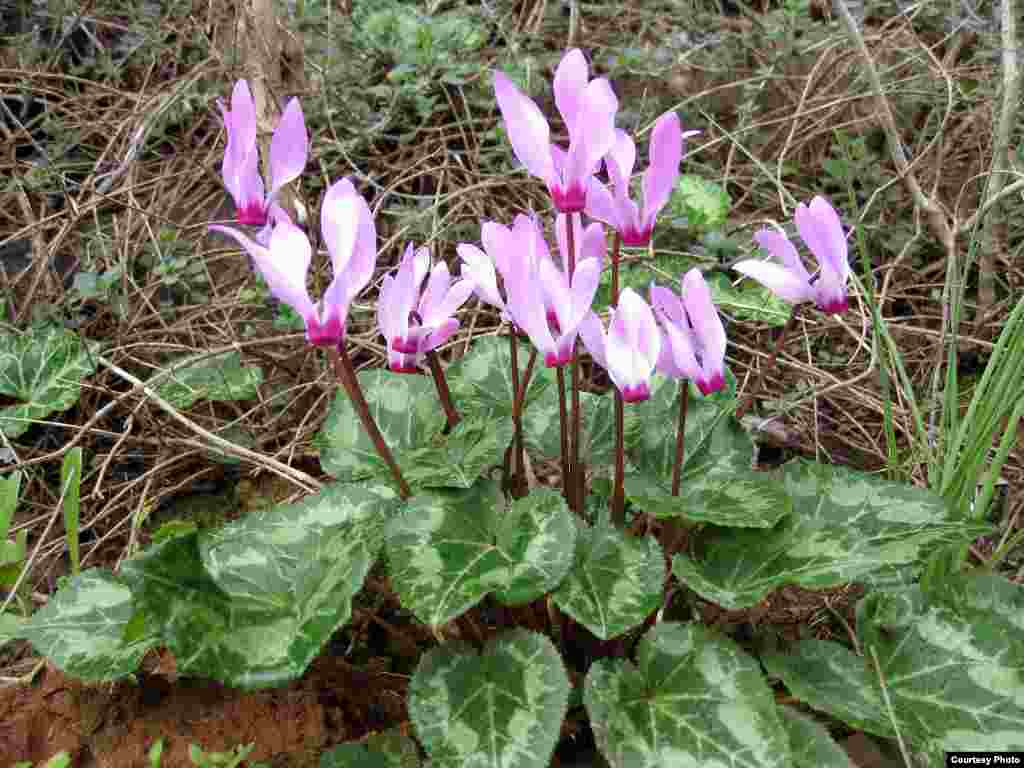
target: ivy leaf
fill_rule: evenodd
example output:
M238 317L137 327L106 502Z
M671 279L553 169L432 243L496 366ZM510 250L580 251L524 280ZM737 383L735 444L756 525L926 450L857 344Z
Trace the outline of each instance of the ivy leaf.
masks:
M699 624L662 623L653 628L638 644L637 663L602 658L592 665L586 679L584 701L599 749L613 768L652 768L713 765L725 768L791 768L788 740L772 694L756 662L730 640Z
M927 753L929 764L941 764L945 750L1024 751L1024 589L996 574L949 574L949 588L944 596L924 591L919 585L870 593L857 607L858 640L866 655L860 658L839 644L804 639L788 655L772 654L763 659L770 672L781 677L791 692L809 705L877 735L893 737L897 730L910 747ZM887 694L892 715L884 700Z
M576 543L574 563L568 575L552 596L558 607L603 640L617 636L639 625L660 606L665 576L665 566L663 552L654 537L634 538L608 522L606 518L599 518L599 522L592 527L578 521L579 534Z
M365 741L355 744L350 743L339 745L321 755L319 768L418 768L421 763L415 742L396 728L384 732L371 734Z
M380 552L385 518L399 505L395 492L383 485L332 485L296 504L279 506L253 513L218 530L189 532L166 541L123 564L122 573L133 592L136 609L175 655L180 673L214 678L238 687L263 687L277 685L300 676L333 632L351 617L351 601Z
M54 594L49 601L18 629L16 635L30 641L38 652L45 656L66 674L88 681L114 680L135 672L145 652L159 643L152 628L127 641L124 635L133 614L132 596L128 587L106 569L91 569L72 577L66 586Z
M396 461L402 466L404 457L412 451L428 447L444 426L445 418L432 381L424 376L396 374L386 370L378 369L358 373L359 382L373 417ZM323 469L339 480L349 482L379 475L390 475L390 470L377 453L344 389L339 388L317 439Z
M830 587L849 582L887 579L907 566L917 564L937 547L969 541L990 531L989 526L955 518L942 498L932 492L842 467L795 460L782 469L785 488L793 500L793 514L768 531L760 530L707 529L698 547L704 554L699 561L680 554L673 559L673 574L702 597L730 609L751 607L777 588L790 583L813 589Z
M789 737L793 768L855 768L848 755L832 738L827 730L822 724L790 707L781 707L780 711L782 722Z
M470 488L489 466L502 465L505 449L513 438L513 425L510 419L497 420L471 417L459 422L449 435L436 437L433 445L409 453L402 467L403 475L413 488Z
M694 174L684 174L680 178L669 200L670 215L674 218L684 218L688 229L700 232L721 228L725 224L731 204L730 196L721 185Z
M494 639L480 655L459 652L452 644L437 648L424 655L410 683L408 705L410 717L421 742L432 759L431 765L437 768L545 768L549 765L567 708L570 685L560 655L549 638L517 628Z
M498 488L492 481L482 481L468 491L423 493L414 498L401 515L393 519L387 527L387 548L393 584L405 605L423 622L437 627L460 615L492 591L503 604L521 604L536 599L557 586L571 566L576 530L567 507L559 494L547 489L535 489L529 496L515 501L505 511Z
M168 377L163 378L156 392L165 400L180 410L188 410L197 400L204 399L217 402L247 400L256 396L258 386L263 380L263 370L259 367L242 366L240 352L232 350L215 356L194 355L196 362L179 367ZM175 361L169 361L167 365L182 365L188 358Z
M630 452L637 469L626 477L625 489L628 500L641 510L658 517L677 517L691 523L709 523L721 526L769 528L791 512L792 502L777 478L752 469L754 446L748 434L733 417L735 402L732 389L707 397L701 395L691 386L685 387L688 399L685 436L685 447L679 495L674 497L671 492L681 389L673 382L657 379L651 399L626 412L632 416L629 434L638 436Z
M0 408L0 429L9 438L18 438L30 428L31 422L68 409L78 401L82 380L95 372L95 360L88 345L84 343L76 333L59 328L45 326L18 333L0 333L0 394L23 401L16 405Z

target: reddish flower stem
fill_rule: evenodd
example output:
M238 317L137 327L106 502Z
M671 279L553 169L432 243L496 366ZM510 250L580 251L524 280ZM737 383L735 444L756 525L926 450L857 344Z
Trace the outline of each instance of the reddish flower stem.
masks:
M447 421L446 432L450 432L460 422L461 418L452 401L450 392L443 369L435 352L431 350L424 353L431 372L439 398L446 415Z
M514 458L510 487L513 498L523 498L528 492L525 475L525 453L522 432L521 416L522 412L522 400L525 396L525 386L520 390L520 379L518 365L518 342L516 329L513 325L510 330L510 349L511 381L513 388L513 405L512 416L514 428L513 454ZM536 350L530 359L524 381L528 378L536 356Z
M559 393L560 439L560 443L563 479L563 496L571 509L576 510L574 487L570 473L570 462L568 442L568 419L565 399L566 395L564 370L562 366L557 366L556 371Z
M571 442L571 456L569 462L567 482L571 483L572 491L570 507L579 513L583 511L585 492L585 471L580 459L581 416L579 390L579 370L576 340L574 340L570 366L572 401ZM575 269L575 241L574 224L577 213L566 213L566 242L568 253L568 278L571 287Z
M329 349L329 355L339 380L344 388L357 412L365 430L371 439L379 456L385 461L398 485L400 494L403 500L411 497L412 493L370 412L368 404L362 392L346 348L343 343Z
M681 482L681 472L684 460L685 442L685 428L687 415L689 388L689 381L681 378L679 386L680 399L679 412L672 483L672 496L678 496Z
M611 519L613 524L621 527L625 525L624 480L624 402L618 389L614 387L616 432L615 481L611 503ZM621 242L621 235L617 230L613 237L611 283L611 306L617 308L619 297L619 266Z

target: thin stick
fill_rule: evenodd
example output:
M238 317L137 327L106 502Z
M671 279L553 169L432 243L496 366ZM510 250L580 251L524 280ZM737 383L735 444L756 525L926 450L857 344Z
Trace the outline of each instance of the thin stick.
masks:
M441 404L445 412L447 420L446 432L450 432L462 420L460 415L452 402L450 390L447 384L446 377L435 352L431 350L424 353L430 369Z
M412 494L369 409L368 404L361 390L350 359L344 344L329 347L329 355L338 376L359 416L365 430L373 443L378 454L390 468L391 472L399 487L399 493L403 499L409 499Z
M899 728L899 724L895 716L884 675L874 646L870 646L869 648L874 665L888 713L893 726L904 762L907 768L912 768L913 764L910 758Z
M681 379L679 386L680 401L679 410L679 417L676 440L672 485L672 496L678 497L681 483L681 472L684 460L685 444L685 430L688 405L689 383L687 379Z

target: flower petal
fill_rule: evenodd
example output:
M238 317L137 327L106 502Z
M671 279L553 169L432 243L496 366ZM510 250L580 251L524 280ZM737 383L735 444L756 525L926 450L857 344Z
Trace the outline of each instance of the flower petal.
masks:
M585 57L580 49L574 48L565 54L556 70L553 84L556 106L570 134L576 130L576 122L579 116L583 94L589 80L589 66Z
M636 148L633 139L625 132L621 130L616 130L614 143L605 158L610 180L614 186L616 197L628 197L630 190L629 185L636 159Z
M815 196L809 205L799 204L794 214L794 220L801 237L815 256L821 267L830 269L844 281L849 272L847 240L838 213L823 197Z
M619 304L615 310L610 324L606 344L606 353L608 361L608 372L625 399L632 401L645 399L649 390L649 379L660 353L661 336L649 306L634 290L627 288L621 292Z
M241 232L232 228L214 225L209 228L234 238L250 255L256 267L267 283L272 295L290 306L304 318L312 311L314 306L305 284L311 260L311 247L304 233L296 227L282 223L273 229L268 247L262 246Z
M684 308L679 296L669 289L652 283L649 291L651 304L656 313L661 313L671 322L677 324L686 324Z
M307 161L308 151L308 136L299 100L293 97L287 104L277 127L272 136L270 148L270 166L272 183L269 195L272 200L281 187L298 177L303 171Z
M806 281L802 280L791 271L779 265L770 262L755 260L744 260L734 265L733 269L748 277L755 279L771 291L784 300L794 304L814 300L814 290Z
M810 283L810 276L795 248L787 236L773 229L766 228L758 231L754 236L755 241L782 263L783 267L790 271L795 277L808 284Z
M592 310L584 317L578 329L579 335L586 349L597 364L606 370L608 366L606 354L605 330L599 317Z
M598 222L593 222L584 229L582 246L580 252L581 259L596 259L603 268L607 251L607 240L603 226Z
M679 177L679 168L682 157L683 139L678 115L674 111L663 114L656 122L651 135L649 150L649 166L644 175L642 184L644 201L643 210L644 225L653 227L654 219L668 201Z
M703 392L710 382L724 382L724 360L726 345L726 334L717 310L712 300L710 291L700 270L693 267L684 277L682 281L683 302L700 351L702 376L698 382Z
M462 261L462 274L468 277L475 285L475 292L481 301L503 310L505 309L505 303L499 294L494 266L489 256L476 246L468 243L460 243L457 247L457 252Z
M570 138L570 146L564 174L564 182L567 189L573 187L574 183L586 184L587 180L598 168L599 163L611 148L615 140L614 120L618 105L618 101L608 81L602 77L591 81L587 86L577 119L578 130Z
M589 217L603 222L616 229L620 228L622 224L615 201L611 192L600 180L592 176L588 182L585 213Z
M495 94L514 153L531 174L547 181L554 179L554 170L550 147L550 130L544 115L534 102L517 88L507 76L497 70L494 74Z

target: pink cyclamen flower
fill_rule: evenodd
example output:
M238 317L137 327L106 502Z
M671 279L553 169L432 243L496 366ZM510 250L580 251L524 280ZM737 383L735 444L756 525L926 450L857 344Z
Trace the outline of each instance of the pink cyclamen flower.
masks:
M663 343L657 365L659 372L672 378L692 380L705 396L725 387L724 360L726 344L726 335L718 313L712 301L710 291L701 272L694 267L682 278L682 298L668 288L652 285L650 289L651 302L662 327Z
M590 311L578 330L585 346L597 363L607 370L610 377L626 402L640 402L650 398L650 379L660 355L662 339L650 307L634 290L627 288L621 292L619 305L612 310L607 335L599 317Z
M590 309L600 281L602 261L594 257L583 258L578 262L571 278L551 258L539 224L533 218L516 219L514 246L518 246L519 257L510 260L505 278L508 310L515 324L526 333L542 355L547 367L563 366L572 359L579 326Z
M848 308L847 281L850 273L846 236L837 212L823 197L815 196L809 205L799 204L793 216L801 238L817 259L820 269L819 273L812 277L804 266L795 247L785 234L771 229L762 229L753 236L757 243L783 263L779 264L758 260L743 260L733 266L737 271L760 282L781 298L793 304L812 301L823 311L830 314L845 312Z
M222 169L225 185L235 202L237 219L240 224L262 226L266 224L275 198L282 187L299 176L305 166L308 153L308 137L300 104L295 97L288 102L271 139L270 152L271 183L269 192L265 192L264 182L260 173L257 140L256 107L247 82L240 79L233 88L230 111L221 101L220 105L227 134L227 142ZM269 233L262 233L262 239L269 237Z
M235 239L250 255L273 295L296 310L305 321L307 340L315 346L334 346L343 343L348 310L352 300L365 286L372 276L376 259L376 232L371 210L348 179L341 179L328 189L321 207L321 231L332 261L333 278L320 301L314 303L308 292L306 281L313 252L306 235L285 218L274 226L265 245L232 228L216 225L209 227Z
M615 139L614 119L619 104L607 80L603 78L589 79L589 66L580 49L572 49L563 58L556 71L554 82L555 102L569 133L568 151L550 142L550 129L547 121L535 102L517 88L508 77L499 71L494 72L495 95L515 154L531 174L542 179L547 185L556 209L561 212L579 212L585 209L589 178L598 170L601 160L611 148Z
M452 284L447 264L441 261L431 269L430 251L425 247L414 250L411 242L407 247L401 263L395 275L385 275L378 300L378 324L388 343L389 368L393 371L403 373L417 373L424 355L442 344L460 328L460 322L452 316L465 302L474 291L475 285L471 280L463 279ZM422 281L430 274L424 289Z
M586 211L589 216L607 223L619 232L626 246L646 246L650 241L656 217L667 203L678 179L685 139L701 132L696 130L682 131L679 119L675 112L667 112L656 121L650 139L650 165L644 174L642 183L643 210L630 197L630 180L636 158L636 149L632 138L623 131L617 131L615 143L604 159L613 191L593 176L589 183Z

